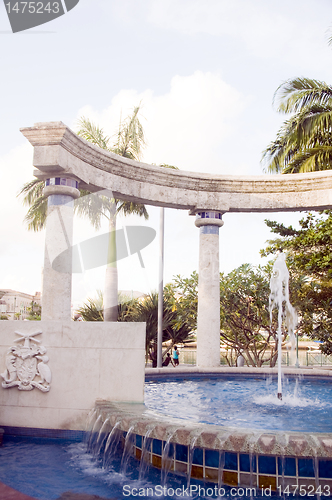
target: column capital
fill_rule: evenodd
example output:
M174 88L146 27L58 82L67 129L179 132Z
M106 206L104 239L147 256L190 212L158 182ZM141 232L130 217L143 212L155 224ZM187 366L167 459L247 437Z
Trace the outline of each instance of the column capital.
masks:
M224 224L224 220L223 222L222 217L223 213L215 211L201 211L197 213L196 214L196 218L195 223L196 227L209 226L213 226L222 227Z
M44 196L48 197L54 195L60 195L69 196L74 199L79 198L80 194L78 187L78 182L74 179L63 177L55 177L53 178L48 178L45 183L45 187L43 192Z

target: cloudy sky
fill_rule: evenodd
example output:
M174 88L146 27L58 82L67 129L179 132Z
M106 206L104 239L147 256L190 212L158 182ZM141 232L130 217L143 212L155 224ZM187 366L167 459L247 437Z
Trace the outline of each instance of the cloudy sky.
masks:
M329 0L81 0L73 10L52 22L24 32L12 34L4 5L0 4L1 84L1 139L0 144L1 208L0 287L33 293L41 288L44 234L28 232L22 221L26 210L16 196L22 184L32 178L32 147L18 130L37 122L62 121L75 131L79 117L86 116L98 123L111 136L115 134L121 117L125 117L141 102L141 118L147 141L143 159L147 162L172 164L183 170L227 174L251 175L263 173L260 161L262 151L274 137L284 118L273 109L272 100L275 90L286 79L301 76L332 82L332 50L327 41L332 32L332 6ZM259 254L270 234L264 223L267 214L224 214L225 225L220 231L220 269L229 271L245 262L261 263ZM177 274L187 276L198 267L198 230L187 212L166 209L165 282ZM148 291L158 287L158 244L156 240L141 253L146 267L141 268L137 254L119 262L120 289ZM100 268L74 277L72 301L76 304L103 287L105 268ZM96 234L87 221L75 219L75 241L82 241ZM158 229L159 209L149 207L150 219L147 223L136 218L121 219L118 225L146 224ZM296 223L299 214L274 214L269 217L287 223Z

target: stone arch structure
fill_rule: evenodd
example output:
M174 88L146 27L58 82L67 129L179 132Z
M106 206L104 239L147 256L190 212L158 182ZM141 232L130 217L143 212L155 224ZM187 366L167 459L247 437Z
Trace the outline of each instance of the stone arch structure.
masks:
M220 325L219 310L219 228L223 225L222 214L226 212L271 212L332 209L332 171L317 172L306 174L247 176L215 175L173 170L129 160L98 148L79 137L61 122L46 122L20 130L34 147L33 163L36 168L33 175L48 182L45 193L49 198L49 212L46 233L47 248L54 250L56 254L71 246L72 224L72 210L69 202L78 196L78 187L94 192L107 188L118 198L151 205L188 210L190 215L196 215L195 225L200 228L199 284L197 339L197 365L209 367L219 366ZM46 250L45 257L43 295L43 319L70 320L71 273L58 273L51 267L52 255Z

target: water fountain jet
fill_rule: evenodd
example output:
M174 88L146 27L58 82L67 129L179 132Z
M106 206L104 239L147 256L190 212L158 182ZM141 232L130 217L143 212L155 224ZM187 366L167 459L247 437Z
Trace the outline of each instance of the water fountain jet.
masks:
M295 341L294 330L297 324L297 314L289 299L289 274L286 263L286 255L280 252L273 266L270 284L269 309L270 315L270 323L272 326L272 315L275 308L278 310L278 327L277 331L278 341L278 389L277 396L279 400L282 400L282 371L281 367L282 359L282 329L284 328L290 336L292 347L295 347Z

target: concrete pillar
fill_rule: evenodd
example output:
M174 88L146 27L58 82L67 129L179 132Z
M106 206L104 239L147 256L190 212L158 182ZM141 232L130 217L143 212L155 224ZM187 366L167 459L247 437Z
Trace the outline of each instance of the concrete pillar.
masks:
M220 365L220 284L219 261L219 229L223 224L221 212L208 212L199 212L196 216L195 225L200 228L199 259L198 305L197 324L197 359L196 364L200 367L216 367Z
M79 197L78 182L72 179L56 177L47 179L44 191L44 196L48 197L48 208L46 226L43 280L42 311L42 320L71 320L71 296L72 274L72 247L73 225L73 211L74 199ZM64 252L64 257L61 262L61 268L57 269L53 269L52 264L55 258Z

